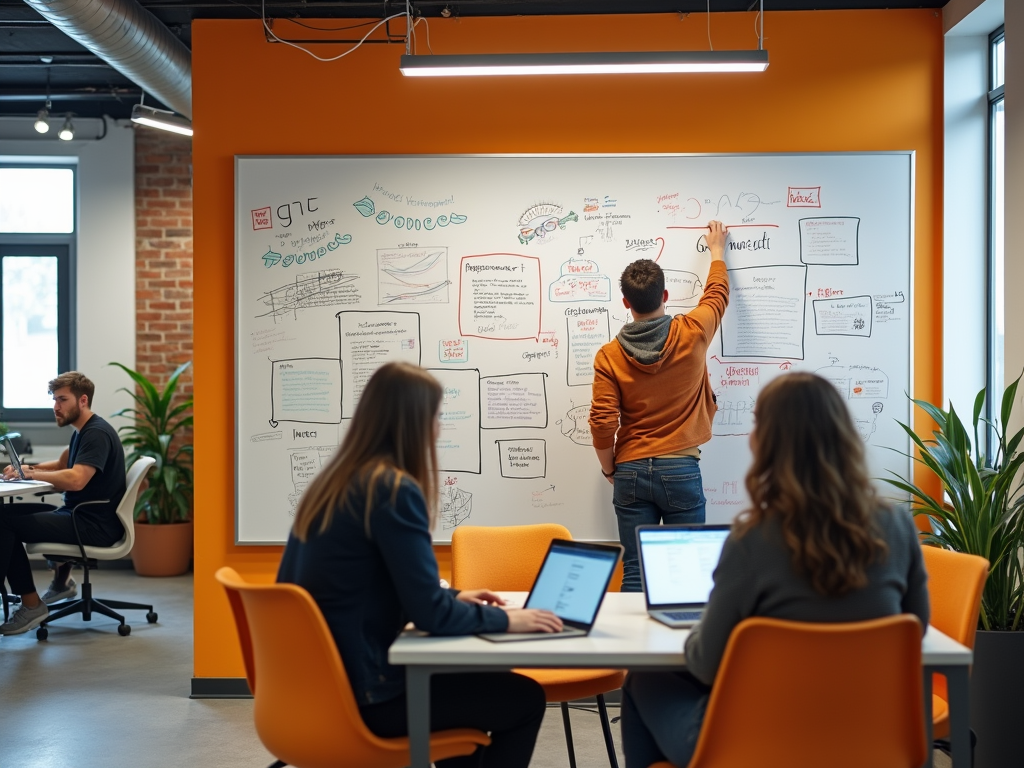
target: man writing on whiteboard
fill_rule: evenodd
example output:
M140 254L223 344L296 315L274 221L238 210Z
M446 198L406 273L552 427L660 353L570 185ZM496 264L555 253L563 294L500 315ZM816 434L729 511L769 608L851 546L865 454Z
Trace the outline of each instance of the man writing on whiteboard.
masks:
M712 421L717 409L705 362L708 346L718 329L728 302L729 288L724 256L727 229L718 221L710 221L705 238L712 259L703 294L697 307L685 315L667 316L664 271L654 262L646 259L633 262L623 271L620 282L625 307L631 311L633 320L625 325L615 338L599 350L595 358L592 402L589 421L602 474L614 486L613 499L623 551L623 591L642 591L635 530L638 525L664 523L704 523L705 502L699 465L700 445L710 441Z

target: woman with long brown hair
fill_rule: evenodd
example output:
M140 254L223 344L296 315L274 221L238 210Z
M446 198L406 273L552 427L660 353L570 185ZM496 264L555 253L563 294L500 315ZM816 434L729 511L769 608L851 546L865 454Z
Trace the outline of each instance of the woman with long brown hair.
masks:
M735 522L714 574L714 587L701 622L690 633L685 643L686 673L630 673L624 686L622 724L626 768L643 768L665 759L680 767L688 764L695 748L711 688L732 629L749 616L764 616L805 622L843 622L867 620L902 613L913 613L926 629L930 615L925 574L916 528L909 513L888 507L876 496L866 468L864 447L842 397L829 381L810 373L788 373L763 388L755 406L755 427L749 438L754 460L744 482L752 505Z
M318 604L333 635L366 726L380 737L405 736L407 731L404 669L387 663L388 648L409 621L433 635L456 635L483 632L551 632L561 630L560 619L547 611L501 608L502 598L486 590L457 591L441 588L430 530L436 518L437 493L436 441L440 431L441 385L423 369L406 363L387 363L375 372L363 391L341 446L302 496L279 571L278 581L302 585ZM475 673L437 676L431 684L431 729L474 728L490 732L493 743L471 755L438 762L439 768L527 768L545 709L544 690L531 679L511 673Z

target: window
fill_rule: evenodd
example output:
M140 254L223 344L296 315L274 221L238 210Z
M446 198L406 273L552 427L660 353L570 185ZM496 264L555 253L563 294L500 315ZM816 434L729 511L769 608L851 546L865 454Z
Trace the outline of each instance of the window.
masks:
M988 390L990 394L987 413L990 419L997 416L1005 381L1004 356L1004 225L1005 139L1004 116L1005 48L1004 31L1000 28L990 36L989 155L990 192L989 197L989 299Z
M52 421L52 399L46 391L46 383L60 372L72 369L72 303L71 276L75 234L75 168L60 166L0 166L0 419L7 421Z

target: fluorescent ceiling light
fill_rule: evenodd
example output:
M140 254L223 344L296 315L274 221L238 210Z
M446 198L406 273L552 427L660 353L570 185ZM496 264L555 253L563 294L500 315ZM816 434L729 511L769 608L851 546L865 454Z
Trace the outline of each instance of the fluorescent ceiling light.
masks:
M441 55L401 55L400 71L406 76L547 75L570 74L686 73L719 72L762 72L769 66L767 50L745 50L739 51L620 52Z
M181 135L192 136L193 132L191 121L172 112L157 109L141 104L137 104L133 106L131 117L132 122L150 127L173 132Z

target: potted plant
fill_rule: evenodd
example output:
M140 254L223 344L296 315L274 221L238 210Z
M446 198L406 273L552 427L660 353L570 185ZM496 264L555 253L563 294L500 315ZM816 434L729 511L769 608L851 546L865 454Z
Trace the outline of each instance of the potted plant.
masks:
M174 371L162 392L143 375L119 363L110 363L125 371L137 385L137 389L121 388L135 400L135 407L124 408L113 416L131 416L133 422L118 429L123 445L131 450L125 459L128 466L145 455L157 461L148 476L148 486L140 492L134 510L136 540L132 552L133 564L137 573L147 576L170 576L185 573L188 569L192 552L193 534L191 511L193 497L192 444L174 440L184 429L192 425L192 397L174 403L180 376L191 363L185 362Z
M1024 701L1019 692L1024 689L1024 571L1021 556L1024 545L1024 482L1017 478L1024 463L1024 452L1019 454L1024 428L1009 437L1008 432L1020 377L1004 390L998 420L990 421L981 417L987 390L979 391L973 406L973 441L952 404L947 412L925 401L912 400L938 424L932 440L923 440L908 426L900 423L920 452L916 460L941 480L945 498L936 499L910 480L899 477L886 481L911 495L913 514L930 516L933 532L925 536L925 543L984 557L990 561L990 572L984 588L971 681L971 724L978 737L976 765L980 768L1020 764L1020 728L1024 721ZM990 437L993 452L987 452Z

